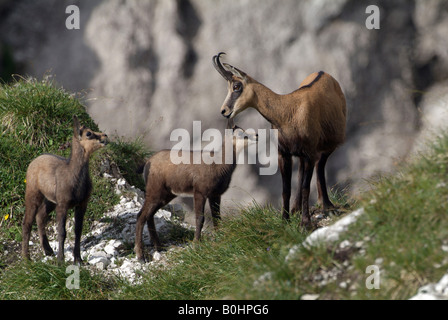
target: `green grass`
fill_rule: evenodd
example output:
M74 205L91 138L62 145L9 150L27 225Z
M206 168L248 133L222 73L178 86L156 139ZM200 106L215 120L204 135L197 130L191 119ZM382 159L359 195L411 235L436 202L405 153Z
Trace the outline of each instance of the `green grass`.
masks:
M253 282L270 268L281 267L281 260L285 253L285 248L302 240L305 235L297 231L296 227L297 219L293 217L293 223L287 223L281 220L279 212L270 208L261 208L256 205L250 208L242 210L241 214L223 219L221 227L217 233L183 250L175 251L170 259L174 263L168 271L161 268L156 268L145 274L143 284L127 288L123 293L122 297L134 299L218 299L226 297L235 298L255 298L242 290L251 287ZM264 293L268 299L283 298L282 291L276 290Z
M419 287L430 282L437 282L448 269L448 253L442 250L442 246L448 244L448 178L447 174L448 162L448 136L445 135L434 143L431 152L418 156L403 167L397 174L383 178L373 184L372 191L364 196L363 205L367 212L345 236L353 241L360 238L366 237L370 238L365 256L355 257L353 261L359 274L364 273L366 266L374 264L377 258L382 258L381 271L381 290L368 290L361 285L356 297L361 298L398 299L404 299L414 295Z
M74 272L66 267L48 262L19 262L14 265L14 268L9 268L1 273L2 278L0 282L0 300L70 300L109 299L115 296L114 290L119 284L119 278L105 278L101 273L92 273L88 270L84 268L79 269L79 289L70 289L70 285L74 283L69 276L74 276Z

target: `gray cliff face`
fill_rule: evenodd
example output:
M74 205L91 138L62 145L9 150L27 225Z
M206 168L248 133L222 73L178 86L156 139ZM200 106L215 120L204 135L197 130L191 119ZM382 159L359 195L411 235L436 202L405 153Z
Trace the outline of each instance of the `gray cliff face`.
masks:
M145 134L147 143L154 149L168 148L175 144L169 140L172 129L184 128L192 132L192 121L201 120L202 130L209 128L225 129L225 122L219 110L227 92L226 83L211 65L211 57L222 50L228 54L222 58L278 93L288 93L294 90L309 73L323 70L333 75L340 83L346 95L349 115L347 130L347 142L331 157L327 167L329 184L351 185L355 193L374 173L393 170L395 164L414 150L424 134L441 112L446 114L447 102L443 98L448 76L448 53L446 36L448 32L448 4L442 0L413 1L303 0L257 0L231 1L180 0L146 1L138 0L116 1L85 0L73 1L48 0L32 1L0 1L0 48L9 47L21 72L39 77L46 73L54 74L58 83L70 90L85 91L88 110L104 131L127 136ZM224 203L232 204L241 200L273 201L275 205L280 204L281 182L280 176L259 177L254 167L243 165L236 170ZM253 110L248 110L235 120L244 128L270 128L269 124ZM65 29L65 7L70 4L78 4L81 14L81 30ZM368 30L365 26L366 6L377 4L381 10L381 30Z

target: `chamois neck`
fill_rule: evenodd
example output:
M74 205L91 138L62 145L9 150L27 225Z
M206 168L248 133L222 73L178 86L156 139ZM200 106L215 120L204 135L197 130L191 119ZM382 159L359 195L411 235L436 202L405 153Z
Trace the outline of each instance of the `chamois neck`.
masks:
M232 146L231 150L226 150L226 141L224 141L222 146L221 153L221 158L222 160L220 164L214 164L220 168L219 171L220 172L225 175L230 174L233 172L236 167L237 163L237 159L238 155L244 148L237 148L236 144L232 142ZM231 156L232 156L231 160L226 158L230 158L230 156L226 157L226 153L227 151L231 151Z
M83 167L88 166L89 160L89 155L77 139L73 138L71 152L69 160L69 165L74 172L78 171L79 170Z
M282 123L284 123L286 118L288 117L288 107L284 100L284 95L277 94L267 87L260 83L257 82L253 84L253 88L255 96L256 96L254 108L267 120L275 126L280 127Z

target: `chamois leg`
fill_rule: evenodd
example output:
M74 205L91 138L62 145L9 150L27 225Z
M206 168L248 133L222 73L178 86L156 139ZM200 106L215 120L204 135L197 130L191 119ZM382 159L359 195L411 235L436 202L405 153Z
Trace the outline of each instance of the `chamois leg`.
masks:
M199 241L201 236L201 232L203 227L205 218L204 215L204 210L206 199L203 195L197 192L194 195L194 208L196 220L196 228L194 240Z
M34 194L26 193L25 198L26 208L24 218L22 224L22 256L26 259L30 260L29 247L29 243L31 232L32 225L40 205L43 201L44 197L40 192Z
M298 190L294 203L293 207L291 211L293 213L297 212L301 212L302 208L302 189L304 173L304 161L301 157L297 160L299 161L298 166Z
M325 170L326 163L331 153L326 153L322 154L320 159L316 164L317 179L318 199L319 202L322 206L324 211L335 208L334 207L334 206L330 200L328 195L326 183Z
M59 205L59 203L56 207L57 230L58 234L58 249L57 260L60 262L64 262L64 245L66 237L66 223L67 213L68 209L66 205Z
M161 206L158 202L154 202L145 200L144 206L138 214L136 228L135 245L134 249L137 257L141 262L145 262L143 251L143 229L146 221L147 222L149 234L152 241L156 250L158 251L162 248L155 227L154 219L154 215L158 210Z
M82 263L82 259L80 253L80 243L83 225L83 221L84 217L87 207L87 201L84 202L75 207L75 213L74 217L75 223L75 242L73 254L74 256L74 264L78 264L81 265Z
M302 188L302 215L301 226L311 227L311 221L309 211L309 202L310 186L314 168L313 161L307 158L303 158L304 160L304 174Z
M220 206L221 196L211 196L207 199L209 200L209 204L212 216L213 225L215 229L217 228L220 220L221 219L220 214Z
M170 202L175 198L175 196L169 193L163 193L163 195L159 198L163 199L159 202L154 211L151 211L151 214L148 216L147 221L147 227L152 241L156 251L161 251L163 248L159 239L158 236L155 225L154 216L157 212L159 210Z
M278 158L278 162L282 178L283 190L282 189L283 208L282 210L283 218L287 220L289 219L289 211L291 191L291 186L292 164L292 157L289 155L284 155L281 153L279 153Z
M45 199L44 200L38 210L36 217L36 220L38 228L38 232L41 246L47 256L53 256L54 252L49 243L48 238L46 234L46 226L48 219L48 214L55 209L55 204Z

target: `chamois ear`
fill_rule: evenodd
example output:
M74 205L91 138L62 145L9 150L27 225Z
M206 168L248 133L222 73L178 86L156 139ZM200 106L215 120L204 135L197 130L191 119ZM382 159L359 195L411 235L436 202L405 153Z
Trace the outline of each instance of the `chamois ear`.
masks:
M231 65L226 63L223 63L224 67L229 71L235 76L245 81L246 81L247 77L247 75L246 73Z
M79 139L81 134L79 121L76 115L74 115L73 118L73 136L77 139Z

